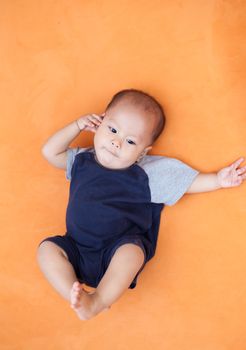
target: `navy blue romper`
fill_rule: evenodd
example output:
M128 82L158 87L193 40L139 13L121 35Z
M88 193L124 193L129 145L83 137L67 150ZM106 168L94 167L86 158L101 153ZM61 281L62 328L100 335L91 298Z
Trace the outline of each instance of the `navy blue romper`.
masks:
M69 260L74 268L77 277L80 282L96 288L106 271L111 259L117 248L126 243L131 243L140 246L145 256L144 263L128 288L132 289L136 287L138 274L143 270L144 266L155 254L161 214L165 200L168 205L173 205L183 194L198 173L198 171L176 159L160 156L146 156L139 163L135 163L126 169L110 169L99 164L95 158L94 148L68 148L67 179L71 180L69 192L69 200L66 212L66 232L64 236L59 235L48 237L41 242L48 240L54 242L66 252ZM170 180L170 170L176 167L179 171L177 176ZM165 169L169 176L163 176L165 184L162 184L160 180ZM168 184L172 190L164 190ZM163 187L163 195L159 193Z

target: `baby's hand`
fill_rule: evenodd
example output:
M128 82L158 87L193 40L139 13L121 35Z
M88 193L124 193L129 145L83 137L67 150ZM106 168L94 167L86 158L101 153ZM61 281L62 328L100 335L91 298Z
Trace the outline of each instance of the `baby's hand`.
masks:
M100 125L105 115L105 113L101 114L103 115L92 114L88 114L79 118L77 121L77 123L81 131L83 130L87 131L91 131L95 133L97 129Z
M237 160L229 166L222 169L217 173L217 175L218 181L222 188L229 187L233 187L238 186L242 183L245 178L246 180L246 166L245 166L241 168L237 169L242 161L243 163L244 158L242 157Z

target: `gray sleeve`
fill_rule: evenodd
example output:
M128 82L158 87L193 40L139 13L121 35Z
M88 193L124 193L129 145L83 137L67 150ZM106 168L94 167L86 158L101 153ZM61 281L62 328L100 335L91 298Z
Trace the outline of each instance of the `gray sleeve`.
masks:
M75 148L68 148L67 151L67 161L66 174L66 178L67 180L71 180L71 174L72 166L74 162L75 157L77 154L85 151L88 150L88 147L84 148L77 147Z
M140 164L147 174L149 179L149 184L151 195L151 202L158 203L163 203L169 206L173 205L183 196L194 180L199 173L199 171L193 168L187 164L178 159L169 157L147 155L144 159Z

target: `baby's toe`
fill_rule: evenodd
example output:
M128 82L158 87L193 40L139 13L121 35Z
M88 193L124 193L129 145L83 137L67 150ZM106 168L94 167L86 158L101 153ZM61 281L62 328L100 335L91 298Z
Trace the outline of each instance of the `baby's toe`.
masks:
M79 299L72 299L71 302L71 306L73 306L78 307L80 304Z
M73 304L78 302L80 298L80 294L81 294L80 292L73 289L71 289L70 296L71 303L73 303Z
M80 283L77 281L76 280L73 284L72 288L75 290L78 290L80 287Z

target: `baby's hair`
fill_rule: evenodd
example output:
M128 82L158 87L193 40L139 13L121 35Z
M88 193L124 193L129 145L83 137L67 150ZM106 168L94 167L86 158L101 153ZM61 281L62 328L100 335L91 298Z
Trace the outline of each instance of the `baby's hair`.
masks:
M154 97L144 91L131 88L132 89L125 89L118 92L114 95L109 103L106 108L106 111L115 106L121 101L125 100L132 102L136 106L142 108L145 112L149 112L154 115L158 120L157 124L152 133L152 143L154 143L162 132L165 126L166 120L165 114L161 105Z

